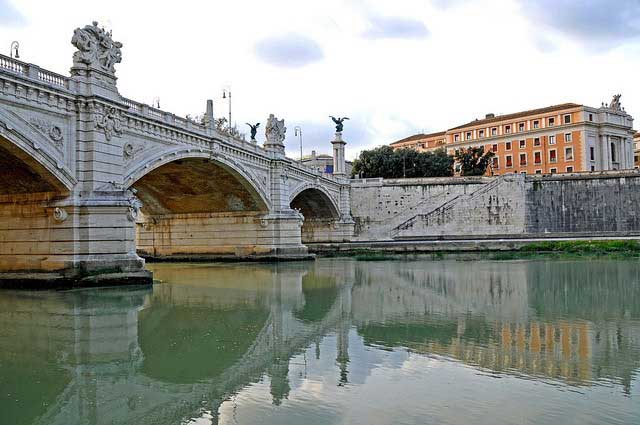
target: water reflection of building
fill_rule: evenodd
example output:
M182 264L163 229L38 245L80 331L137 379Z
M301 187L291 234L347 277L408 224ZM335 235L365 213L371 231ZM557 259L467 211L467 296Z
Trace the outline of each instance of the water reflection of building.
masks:
M583 262L489 262L468 264L461 262L378 263L361 267L358 273L362 275L352 294L353 304L352 315L365 342L391 347L404 346L416 352L445 356L492 371L561 379L572 384L588 384L594 380L609 379L620 382L627 391L640 362L640 287L632 282L640 282L640 268L635 261Z

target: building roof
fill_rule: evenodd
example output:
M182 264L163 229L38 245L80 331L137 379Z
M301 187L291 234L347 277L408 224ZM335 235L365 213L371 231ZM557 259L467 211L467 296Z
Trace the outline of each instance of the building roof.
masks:
M502 121L526 117L532 115L543 114L581 106L583 106L575 103L565 103L556 105L515 113L496 116L478 120L478 119L462 125L449 129L449 131L461 129L467 127L482 125Z
M434 133L426 134L422 134L422 133L411 136L391 143L390 145L394 145L413 141L426 139L428 138L440 136L444 136L446 133L446 131L443 131Z

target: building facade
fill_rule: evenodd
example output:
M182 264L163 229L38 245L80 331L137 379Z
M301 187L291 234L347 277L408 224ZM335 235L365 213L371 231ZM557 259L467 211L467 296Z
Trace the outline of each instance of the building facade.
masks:
M634 144L633 119L620 105L619 96L615 96L611 104L603 104L598 108L569 103L499 116L488 114L484 118L438 133L415 135L390 144L394 149L411 148L421 151L426 151L443 148L453 155L457 149L481 146L495 154L486 174L498 175L512 173L541 174L630 169L634 167Z
M325 154L317 154L314 149L311 154L302 158L302 164L306 166L314 169L323 173L329 174L333 174L334 170L333 168L334 166L333 156ZM345 171L348 177L351 175L352 167L352 162L349 161L345 161Z

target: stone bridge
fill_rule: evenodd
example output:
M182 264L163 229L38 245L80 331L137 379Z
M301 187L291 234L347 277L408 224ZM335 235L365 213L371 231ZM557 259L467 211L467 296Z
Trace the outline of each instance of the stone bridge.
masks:
M112 40L111 33L94 23L75 30L72 41L76 49L69 78L0 54L0 171L0 280L6 283L59 280L63 284L115 283L131 279L151 279L138 253L155 258L192 259L247 258L296 259L309 257L304 242L347 241L353 232L349 198L349 182L344 173L344 143L339 132L334 141L335 175L322 174L284 156L285 123L271 115L266 123L266 142L260 147L254 139L248 142L215 125L211 100L202 119L184 118L123 97L118 91L114 66L122 60L121 43Z

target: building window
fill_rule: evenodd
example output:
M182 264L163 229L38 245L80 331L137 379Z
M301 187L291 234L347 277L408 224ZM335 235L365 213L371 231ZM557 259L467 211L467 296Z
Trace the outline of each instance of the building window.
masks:
M568 166L566 169L567 174L568 173L572 173L573 172L573 168L572 166Z
M551 174L553 174L557 173L557 169L555 168L551 168L550 170Z
M506 125L505 128L505 134L510 134L511 132L511 125Z
M573 148L569 147L565 148L565 160L568 161L572 161L573 159Z
M553 149L549 151L549 162L555 163L556 161L557 163L557 158L556 151L557 150Z
M467 132L466 135L466 140L470 140L472 137L472 132Z
M512 157L511 155L507 155L506 158L506 167L512 167L513 165L512 161Z
M479 130L479 136L477 137L482 138L486 137L485 136L485 134L484 130Z
M539 146L541 145L540 140L540 139L541 138L538 137L534 138L534 146Z
M589 121L592 122L593 122L593 114L591 113L589 113Z
M539 127L539 120L534 120L533 123L533 127L534 129L538 129Z
M542 174L542 170L540 169L536 169L535 172L535 174Z
M595 149L592 145L589 149L590 149L590 159L591 161L595 161Z
M523 166L527 165L527 160L526 155L525 153L521 153L520 156L520 162L519 162L521 166Z
M491 149L493 153L494 152L497 152L498 148L498 145L497 144L493 144Z
M550 135L549 138L549 144L552 145L556 143L555 139L555 135Z
M564 138L565 142L572 142L572 134L570 133L565 133Z
M495 127L491 129L491 134L492 136L496 136L498 131L497 127Z
M548 126L554 126L555 124L555 117L549 117L548 120Z
M512 146L512 143L510 142L506 142L505 145L505 149L507 150L511 150Z
M528 173L525 171L521 171L520 173L521 175L525 175Z
M535 164L539 164L543 161L541 161L541 157L542 155L540 151L536 151L535 153L534 151L534 162Z
M526 147L526 140L520 140L519 144L520 148L521 149L525 149Z
M593 165L591 165L591 171L595 171L595 166Z
M611 142L611 160L612 162L616 162L616 148L615 143Z
M492 160L492 166L494 169L498 169L499 167L499 162L498 157L493 157Z
M520 132L524 132L525 130L525 123L519 123L518 126L518 131Z
M571 122L571 115L569 114L567 114L563 116L564 125L565 124L570 124Z
M459 140L459 134L455 134L454 137L454 142L458 142Z

